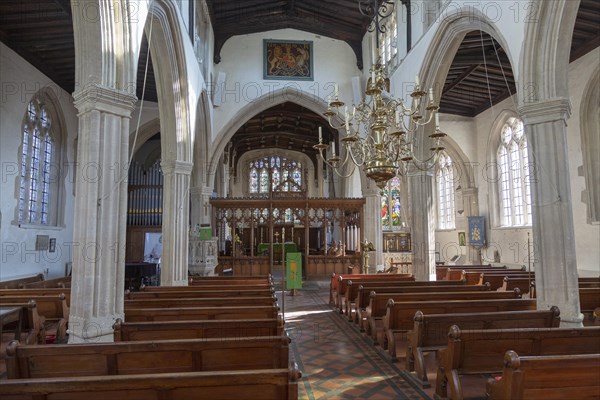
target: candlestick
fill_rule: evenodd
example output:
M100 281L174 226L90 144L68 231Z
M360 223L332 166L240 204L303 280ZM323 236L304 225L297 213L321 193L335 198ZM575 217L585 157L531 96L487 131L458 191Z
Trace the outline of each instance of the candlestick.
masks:
M376 74L375 76L375 71L373 68L372 73L372 75L371 80L372 78L372 82L373 86L375 83Z
M416 74L415 81L415 86L418 87L420 86L419 76L417 75Z
M434 102L433 91L433 90L431 87L429 90L429 100L432 104Z
M376 51L376 35L374 31L371 37L372 56L372 65L375 65L376 63L376 56L377 58Z
M322 142L322 128L320 125L318 129L319 139L319 144L323 143Z
M337 83L335 83L334 89L335 87L334 93L335 91L335 97L338 98L339 92L339 88Z
M332 149L332 153L335 157L336 152L335 147L335 141L333 141L331 143Z
M396 117L396 125L400 126L400 111L398 110L396 110L395 119Z
M439 114L437 113L435 113L435 125L436 129L439 129Z

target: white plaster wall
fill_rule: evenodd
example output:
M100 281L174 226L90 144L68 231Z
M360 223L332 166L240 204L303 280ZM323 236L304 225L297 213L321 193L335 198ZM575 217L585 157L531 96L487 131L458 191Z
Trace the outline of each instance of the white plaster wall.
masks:
M488 138L491 133L492 124L502 110L515 110L513 100L509 98L494 107L483 112L473 119L446 115L441 116L440 125L461 147L475 165L475 177L479 192L479 201L480 215L486 216L488 239L489 246L482 252L483 261L493 261L495 251L499 252L502 263L528 265L527 234L532 229L516 228L502 228L490 226L490 185L497 184L486 179L485 165L488 151ZM596 276L600 274L600 226L588 224L586 220L586 205L582 202L581 193L585 188L584 176L578 176L578 167L583 163L582 158L580 128L580 111L582 94L600 58L599 48L570 64L569 78L572 112L567 126L568 142L569 166L577 258L578 269L581 276ZM466 231L466 221L461 225L457 218L457 229L452 231L436 231L436 248L440 253L441 260L448 259L459 251L456 245L458 231ZM532 259L536 256L532 248ZM473 129L478 133L473 135ZM465 255L465 248L461 249Z
M71 95L66 92L5 45L0 42L0 84L2 88L0 106L0 154L2 170L0 201L0 239L1 243L0 266L0 279L5 280L11 277L39 273L48 269L48 278L63 276L65 271L65 263L71 261L73 222L74 195L73 184L74 141L78 130L78 120ZM16 175L19 170L19 149L22 138L22 122L27 105L35 93L45 87L49 87L56 93L63 114L67 132L63 133L67 141L65 163L61 168L60 178L64 180L65 211L64 226L46 228L41 226L33 229L21 228L14 222L17 203L16 194ZM35 251L35 243L37 234L46 235L56 239L56 252Z
M245 106L260 98L283 88L291 88L295 91L302 91L307 94L324 100L334 93L334 83L339 83L340 100L352 105L352 94L351 77L362 74L356 65L356 57L349 45L344 42L326 37L291 29L279 30L247 35L234 36L225 43L221 52L221 62L214 67L214 77L218 76L219 71L227 73L225 88L222 97L222 104L214 110L213 143L218 140L224 126ZM312 41L314 48L314 81L263 80L263 39L292 40ZM289 101L294 101L294 95L290 94Z
M578 175L578 167L583 164L580 133L581 125L580 113L582 96L593 72L600 62L600 47L570 64L568 79L568 85L571 97L572 113L567 125L568 139L568 150L571 191L573 207L573 219L575 230L576 251L577 263L580 276L600 276L600 225L592 225L587 223L587 206L582 200L582 192L585 188L585 178ZM600 181L595 183L600 186Z
M529 1L520 0L514 1L446 1L443 5L439 15L435 22L425 31L423 22L425 18L423 14L427 8L423 6L422 1L415 2L411 9L413 27L412 48L391 77L391 84L392 92L398 97L407 96L408 91L412 90L412 84L421 67L425 56L442 22L455 19L460 15L465 15L474 20L474 30L478 27L477 19L479 15L485 16L496 28L502 37L497 39L503 44L511 62L515 76L519 77L519 58L524 37L526 23L531 22L533 17L530 13ZM399 40L403 40L405 33L402 27L399 33Z

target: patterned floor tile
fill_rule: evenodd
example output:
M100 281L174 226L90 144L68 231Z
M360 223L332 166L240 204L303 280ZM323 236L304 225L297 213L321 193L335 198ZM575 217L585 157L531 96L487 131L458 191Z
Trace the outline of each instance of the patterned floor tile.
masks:
M299 399L305 400L364 399L429 399L426 393L412 383L404 379L400 368L389 361L355 329L349 324L345 317L332 310L328 303L328 289L324 286L313 285L307 290L302 290L295 296L285 295L284 308L287 329L292 339L292 359L296 361L303 375L299 387Z

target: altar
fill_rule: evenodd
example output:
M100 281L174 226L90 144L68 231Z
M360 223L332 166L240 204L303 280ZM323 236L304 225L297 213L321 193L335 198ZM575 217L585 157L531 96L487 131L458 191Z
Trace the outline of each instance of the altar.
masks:
M258 243L255 254L258 256L265 256L269 254L271 243ZM279 262L281 259L281 255L282 243L273 243L272 246L273 246L274 260ZM298 252L298 248L295 242L285 242L283 247L284 247L286 253ZM279 255L279 258L276 256Z

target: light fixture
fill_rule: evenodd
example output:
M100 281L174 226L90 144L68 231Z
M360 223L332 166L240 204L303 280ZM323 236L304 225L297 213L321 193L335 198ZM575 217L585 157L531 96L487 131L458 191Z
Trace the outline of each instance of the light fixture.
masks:
M398 175L404 175L412 169L429 170L435 166L439 152L444 149L439 141L447 135L439 130L439 106L435 104L432 88L427 92L422 90L417 76L413 90L410 94L412 100L410 105L405 105L403 99L396 99L389 94L390 84L386 69L379 55L379 33L384 33L386 29L384 22L394 11L394 2L386 0L359 1L361 13L373 19L367 31L374 32L374 37L371 73L365 92L367 97L358 105L354 105L350 111L346 105L342 114L340 110L345 104L339 100L338 84L334 85L334 99L329 98L327 111L323 113L328 119L330 126L337 130L345 129L345 135L340 139L343 150L337 155L334 140L330 145L323 143L321 126L319 129L319 143L313 147L319 151L321 159L339 176L348 177L353 173L355 166L362 167L367 177L375 181L378 187L383 189L388 180ZM419 158L417 146L418 131L435 119L435 131L429 135L433 142L428 153L422 151ZM335 117L345 122L337 127L331 117ZM353 165L349 172L346 167L349 161ZM329 147L331 147L331 155L326 158ZM428 95L428 101L426 105L422 102Z

